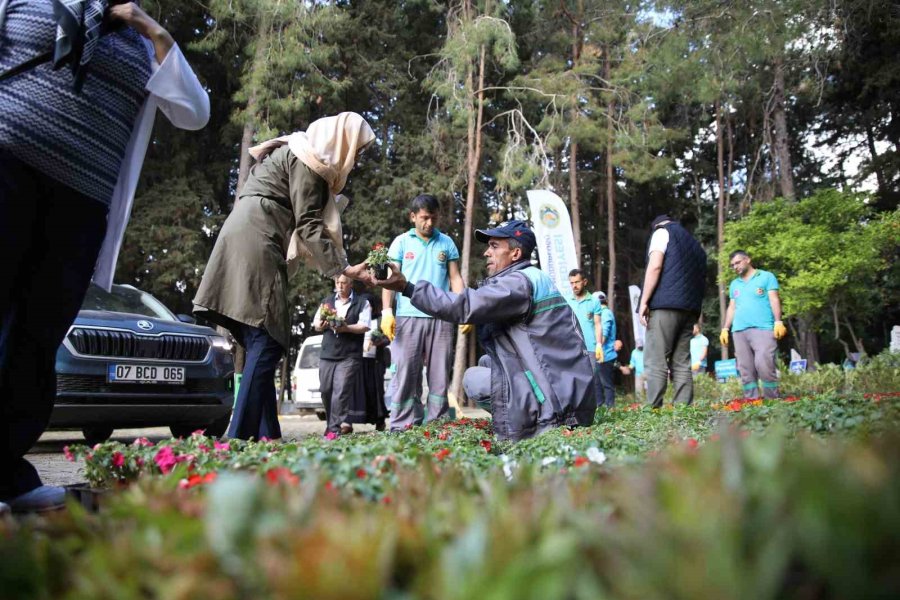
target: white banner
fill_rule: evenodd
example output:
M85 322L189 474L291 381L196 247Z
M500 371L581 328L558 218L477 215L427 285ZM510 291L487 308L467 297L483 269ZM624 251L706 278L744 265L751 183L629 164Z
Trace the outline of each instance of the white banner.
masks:
M631 285L629 288L630 303L632 316L633 328L633 332L636 346L643 346L646 329L640 320L640 317L638 312L641 293L641 289L635 285Z
M528 190L527 194L536 240L541 269L549 275L556 285L559 292L566 296L572 294L567 275L572 269L581 268L576 251L569 212L561 199L549 190Z

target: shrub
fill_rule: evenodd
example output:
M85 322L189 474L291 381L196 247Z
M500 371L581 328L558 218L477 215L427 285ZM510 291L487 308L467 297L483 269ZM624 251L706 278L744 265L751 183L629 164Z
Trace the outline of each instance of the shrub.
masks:
M179 489L174 478L149 478L114 498L106 510L93 516L75 508L48 521L0 522L0 587L9 598L156 598L160 597L271 598L719 598L895 597L900 593L900 442L895 436L848 443L834 438L828 445L807 436L776 435L742 437L723 432L720 440L697 447L681 442L646 463L613 469L595 463L546 469L536 464L520 466L511 480L500 470L483 471L474 487L464 483L470 477L453 462L436 469L420 464L398 468L398 488L387 499L374 504L361 497L339 495L314 478L278 483L240 473L223 475L201 493Z

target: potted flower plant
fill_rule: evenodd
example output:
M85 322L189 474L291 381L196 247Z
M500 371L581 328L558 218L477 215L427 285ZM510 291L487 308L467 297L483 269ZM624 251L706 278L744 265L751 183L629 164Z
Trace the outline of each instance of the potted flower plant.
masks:
M344 324L344 318L339 316L333 306L329 304L322 304L319 311L321 320L334 330Z
M388 263L390 261L387 247L381 242L374 244L365 261L368 270L376 279L383 280L387 279L389 274Z

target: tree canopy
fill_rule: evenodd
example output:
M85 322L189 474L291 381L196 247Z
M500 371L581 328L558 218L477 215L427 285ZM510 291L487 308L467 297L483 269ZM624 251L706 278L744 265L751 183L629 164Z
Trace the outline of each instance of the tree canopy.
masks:
M833 343L834 320L849 322L871 352L886 345L884 323L896 322L896 210L900 180L899 76L894 56L900 17L889 0L748 0L740 4L693 0L599 2L595 0L366 0L200 0L147 0L144 7L169 29L210 92L213 118L202 132L180 132L158 118L119 264L116 279L149 290L178 312L187 312L219 229L250 163L246 145L303 128L317 118L349 109L365 115L378 139L352 172L347 186L346 239L352 260L361 260L374 242L387 242L408 227L406 205L417 193L430 192L442 200L442 228L461 246L473 227L527 214L526 189L550 187L570 203L582 262L596 288L626 299L628 285L641 282L648 225L655 214L670 213L686 222L714 258L741 241L783 279L785 308L832 360L843 350ZM331 283L307 271L291 282L297 336ZM711 258L704 321L713 330L719 321L716 262ZM614 305L625 342L630 345L629 308L622 301ZM481 250L471 245L469 284L482 278Z

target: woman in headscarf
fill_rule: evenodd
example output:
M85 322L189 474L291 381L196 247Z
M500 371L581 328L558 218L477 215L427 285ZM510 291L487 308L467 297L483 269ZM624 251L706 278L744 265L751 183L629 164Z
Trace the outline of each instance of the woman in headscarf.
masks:
M314 121L306 131L275 139L250 149L257 161L240 193L239 198L221 230L194 301L197 316L228 328L246 351L244 371L228 433L229 438L281 438L274 384L275 367L289 346L291 320L287 297L288 273L301 261L316 268L324 276L333 278L341 274L360 280L368 281L365 264L349 266L343 245L339 211L335 197L343 188L360 151L375 140L373 130L358 113L347 112Z

